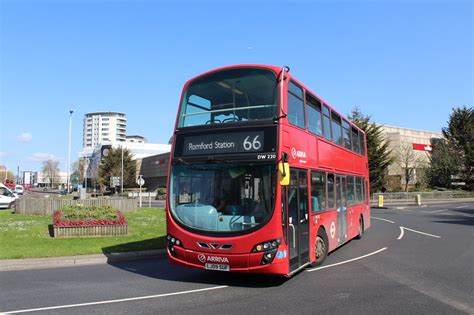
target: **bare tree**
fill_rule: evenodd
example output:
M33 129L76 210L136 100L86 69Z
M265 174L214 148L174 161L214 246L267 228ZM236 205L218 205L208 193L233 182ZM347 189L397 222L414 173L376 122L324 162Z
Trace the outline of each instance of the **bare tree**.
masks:
M73 163L72 168L72 175L74 175L78 177L78 182L80 183L84 182L84 176L86 163L85 159L79 159Z
M55 183L59 182L60 180L59 175L59 171L58 164L59 166L59 161L57 161L49 159L50 160L44 161L43 162L43 166L42 170L43 174L43 178L45 181L48 180L50 184L50 187L53 187Z
M405 185L405 190L407 193L409 183L415 179L417 169L421 169L426 168L427 164L427 160L426 153L419 153L414 151L411 144L407 142L402 142L399 148L396 152L395 160L397 165L401 168L404 173Z

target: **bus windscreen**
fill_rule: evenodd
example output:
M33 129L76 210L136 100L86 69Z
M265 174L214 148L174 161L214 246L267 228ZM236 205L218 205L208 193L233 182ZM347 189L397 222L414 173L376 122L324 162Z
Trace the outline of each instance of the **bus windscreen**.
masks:
M171 212L177 221L188 227L207 232L234 232L252 229L263 224L269 220L273 212L275 165L223 164L198 164L194 165L174 164L171 169L170 194L170 200Z
M271 119L277 117L277 98L278 84L276 75L272 71L256 68L240 68L216 72L197 79L189 84L184 94L179 119L178 127L185 127L247 121L252 120Z

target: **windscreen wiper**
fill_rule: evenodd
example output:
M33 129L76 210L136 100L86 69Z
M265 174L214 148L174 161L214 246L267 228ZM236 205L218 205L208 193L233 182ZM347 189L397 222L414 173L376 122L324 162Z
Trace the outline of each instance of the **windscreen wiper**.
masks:
M210 156L209 156L207 160L207 162L217 162L226 164L230 164L229 161L222 159L217 158Z

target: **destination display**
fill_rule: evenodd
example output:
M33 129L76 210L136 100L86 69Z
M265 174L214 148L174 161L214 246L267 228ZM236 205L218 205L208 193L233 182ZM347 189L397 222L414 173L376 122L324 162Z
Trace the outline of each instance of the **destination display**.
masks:
M196 155L204 155L228 153L243 153L262 152L264 147L264 131L255 131L253 132L244 132L225 134L216 134L197 136L189 136L184 138L183 149L183 156Z
M204 156L222 155L235 156L236 159L250 159L263 160L276 158L276 147L277 139L275 126L265 126L263 127L257 127L219 130L178 133L176 137L174 156L175 158L182 157L196 158Z

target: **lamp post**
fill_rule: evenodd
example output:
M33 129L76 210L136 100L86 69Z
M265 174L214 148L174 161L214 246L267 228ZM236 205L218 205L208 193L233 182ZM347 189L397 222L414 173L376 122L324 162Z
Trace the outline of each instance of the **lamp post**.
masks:
M72 118L73 110L69 110L70 115L69 118L69 131L68 150L68 155L67 174L67 192L69 195L70 191L69 187L70 175L70 167L71 161L70 163L71 147L71 136L72 122Z
M121 147L121 194L123 194L123 185L124 177L123 179L124 173L124 157L123 144Z

